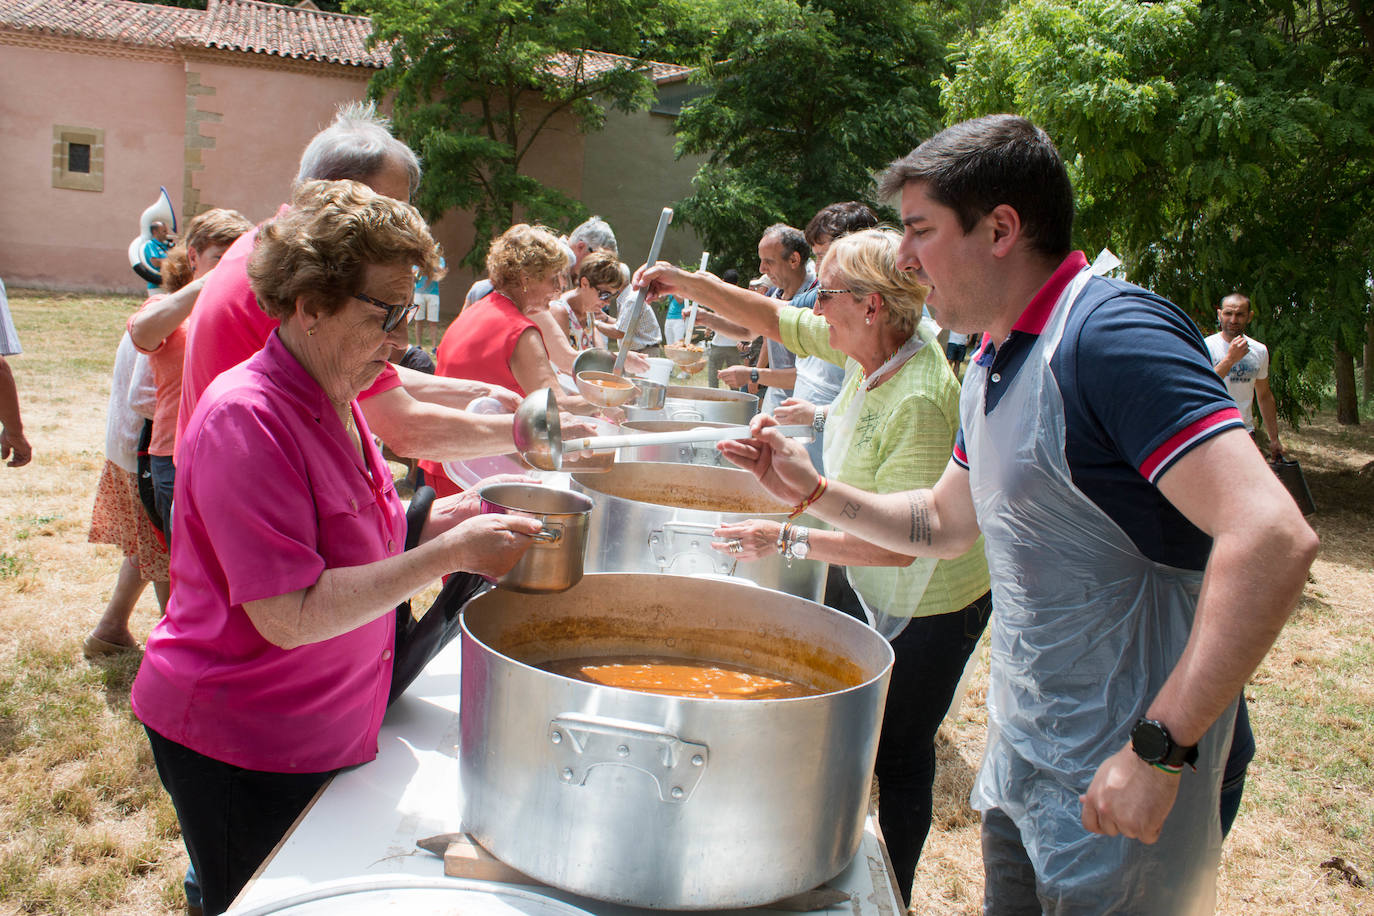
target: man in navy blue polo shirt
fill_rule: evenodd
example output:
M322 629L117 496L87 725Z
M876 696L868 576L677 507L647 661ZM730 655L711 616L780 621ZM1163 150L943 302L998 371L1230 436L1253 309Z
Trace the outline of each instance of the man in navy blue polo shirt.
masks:
M1200 332L1176 306L1141 288L1095 276L1082 253L1070 250L1073 193L1061 158L1046 133L1021 117L998 115L955 124L887 168L882 191L901 195L902 264L930 287L926 305L942 326L984 336L965 378L957 451L934 489L878 496L818 477L801 446L770 431L771 418L755 418L756 440L721 447L775 494L862 538L914 555L955 556L982 531L994 582L988 748L972 798L982 813L986 913L1211 913L1221 836L1217 799L1240 691L1296 604L1317 546L1316 536L1250 442L1234 403L1211 368Z

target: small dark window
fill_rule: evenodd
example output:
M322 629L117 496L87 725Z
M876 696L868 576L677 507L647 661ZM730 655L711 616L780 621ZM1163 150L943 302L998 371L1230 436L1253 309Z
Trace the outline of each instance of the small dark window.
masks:
M91 145L82 143L68 143L68 164L67 171L74 173L91 173Z

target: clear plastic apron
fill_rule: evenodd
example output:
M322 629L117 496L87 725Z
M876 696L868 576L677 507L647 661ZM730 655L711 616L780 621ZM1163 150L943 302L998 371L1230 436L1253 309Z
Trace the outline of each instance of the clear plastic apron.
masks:
M1086 268L1062 295L1040 338L990 415L983 411L988 369L972 364L963 384L961 416L970 462L970 485L993 582L988 745L971 801L978 810L1000 809L1017 824L1040 886L1056 913L1196 914L1213 912L1220 837L1218 794L1234 717L1234 704L1203 737L1196 773L1185 767L1178 795L1157 844L1089 833L1082 827L1079 795L1086 791L1100 763L1127 744L1130 727L1154 699L1184 648L1194 616L1203 575L1153 562L1141 554L1129 537L1073 484L1065 456L1064 400L1049 366L1073 304L1093 276Z
M871 626L890 641L905 629L925 592L938 561L933 558L917 558L905 567L845 567L846 577L857 596ZM903 365L925 346L931 330L927 327L925 336L918 330L869 377L860 381L850 400L844 405L836 405L826 423L823 440L823 452L826 466L833 471L842 467L863 411L863 404L876 379Z

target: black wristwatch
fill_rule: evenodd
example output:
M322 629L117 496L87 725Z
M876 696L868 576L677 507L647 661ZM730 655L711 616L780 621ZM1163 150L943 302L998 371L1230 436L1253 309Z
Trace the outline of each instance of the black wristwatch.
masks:
M1165 725L1158 721L1142 717L1135 722L1130 734L1132 748L1139 757L1147 763L1174 770L1181 769L1183 763L1195 767L1198 756L1198 745L1186 746L1178 745L1173 739Z
M760 379L759 378L759 370L756 368L752 368L750 374L750 382L754 384L758 384Z

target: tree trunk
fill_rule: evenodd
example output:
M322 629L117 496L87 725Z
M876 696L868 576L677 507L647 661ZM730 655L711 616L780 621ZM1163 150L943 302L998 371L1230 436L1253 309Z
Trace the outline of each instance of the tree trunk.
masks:
M1364 350L1363 377L1363 397L1367 401L1374 397L1374 302L1371 302L1371 316L1366 325L1366 340Z
M1345 425L1359 425L1359 415L1353 356L1338 340L1335 346L1335 358L1334 362L1336 389L1336 418L1338 423Z

